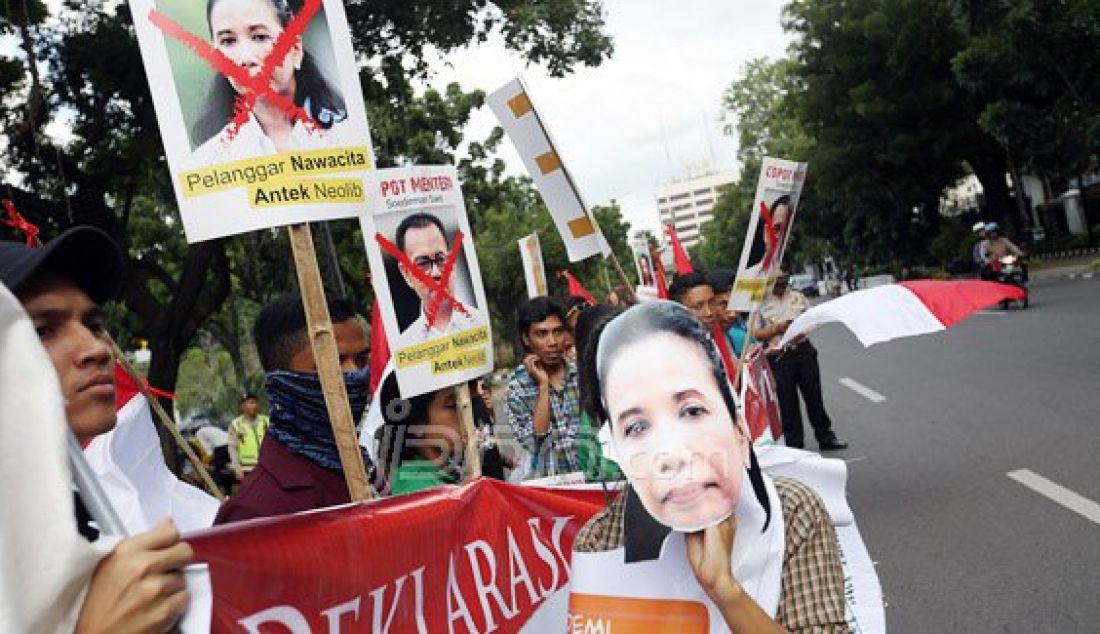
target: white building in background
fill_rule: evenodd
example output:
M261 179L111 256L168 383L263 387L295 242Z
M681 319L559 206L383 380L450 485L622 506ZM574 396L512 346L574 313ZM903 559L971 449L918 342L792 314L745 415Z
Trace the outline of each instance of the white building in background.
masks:
M659 218L662 227L667 224L672 224L686 249L700 243L702 226L714 217L712 211L721 189L736 182L739 174L731 171L712 173L673 181L659 188L656 194ZM663 237L662 242L667 242L667 238Z

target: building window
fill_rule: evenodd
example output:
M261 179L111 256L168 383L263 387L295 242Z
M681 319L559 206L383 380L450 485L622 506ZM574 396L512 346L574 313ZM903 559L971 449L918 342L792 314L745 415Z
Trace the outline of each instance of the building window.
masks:
M692 193L696 196L705 195L709 195L712 193L712 189L708 188L706 189L696 190Z
M713 205L714 201L714 198L706 198L702 199L697 199L694 204L698 207L700 207L709 205Z
M683 193L677 194L670 196L669 200L674 201L683 200L690 197L690 193Z

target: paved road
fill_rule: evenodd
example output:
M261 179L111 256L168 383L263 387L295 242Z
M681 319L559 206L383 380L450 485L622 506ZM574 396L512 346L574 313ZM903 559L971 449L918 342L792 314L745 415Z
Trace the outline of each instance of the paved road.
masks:
M866 350L841 326L827 326L813 336L822 362L826 403L838 432L852 447L838 456L849 460L849 499L879 572L888 604L887 621L892 632L1100 632L1100 516L1090 520L1006 476L1024 468L1093 501L1100 502L1100 279L1043 280L1032 285L1032 307L1026 311L981 313L945 333L882 344ZM846 377L886 398L877 403L839 381Z

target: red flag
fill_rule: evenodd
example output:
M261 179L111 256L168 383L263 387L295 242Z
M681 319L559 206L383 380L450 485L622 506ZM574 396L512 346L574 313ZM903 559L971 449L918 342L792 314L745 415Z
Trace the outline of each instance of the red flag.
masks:
M8 216L7 219L0 217L0 223L23 232L26 237L26 246L35 247L41 246L38 236L40 229L20 215L10 200L6 199L1 199L0 203L6 211Z
M558 272L559 277L564 277L567 281L569 295L582 297L591 305L595 305L598 303L595 299L573 275L572 273L567 270Z
M672 224L666 224L665 227L670 239L673 250L674 260L678 275L684 275L695 271L688 256Z
M731 351L728 339L726 337L721 323L716 323L712 328L712 335L717 346L723 361L729 381L732 385L736 385L738 369Z
M370 373L369 380L369 387L371 394L375 393L378 385L383 377L383 372L390 358L390 354L379 303L376 296L371 315L371 346L369 362Z
M649 244L649 249L654 268L654 274L658 291L658 297L661 299L669 299L668 288L669 285L661 257L654 244Z

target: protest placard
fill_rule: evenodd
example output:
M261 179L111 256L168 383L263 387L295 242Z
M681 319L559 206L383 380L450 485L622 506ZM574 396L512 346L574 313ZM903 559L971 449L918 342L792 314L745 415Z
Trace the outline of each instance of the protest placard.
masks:
M549 293L538 233L534 233L519 239L518 243L525 276L528 298L548 295Z
M487 305L472 236L456 172L453 166L423 166L378 170L368 179L369 203L360 218L374 285L402 396L408 398L485 375L493 370L492 339Z
M735 281L728 305L729 310L750 312L756 310L764 300L770 279L774 278L780 267L806 174L807 164L769 157L765 157L762 164L752 211Z
M594 217L590 213L580 193L532 100L529 90L521 78L515 78L485 99L514 145L552 216L565 245L569 261L574 262L599 254L606 256L611 252Z
M657 278L648 242L646 239L634 240L631 244L633 258L638 278L638 286L639 290L643 288L650 289L645 293L655 295L658 287Z
M255 0L245 5L227 0L211 2L129 1L187 240L193 242L274 226L355 216L365 201L364 174L372 168L371 141L343 4L337 0L305 0L295 13L283 1Z

